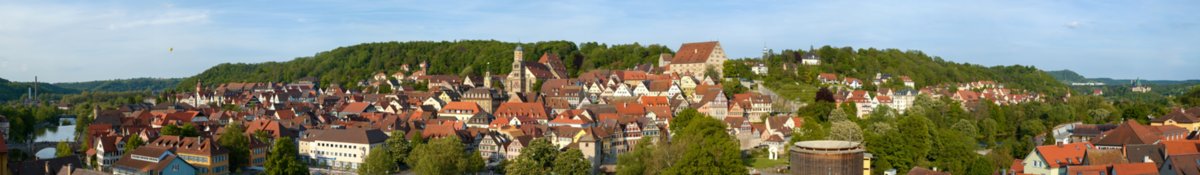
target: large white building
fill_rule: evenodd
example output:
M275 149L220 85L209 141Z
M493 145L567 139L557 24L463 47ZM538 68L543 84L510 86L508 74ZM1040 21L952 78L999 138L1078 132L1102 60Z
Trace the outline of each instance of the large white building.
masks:
M307 130L301 137L298 147L301 156L309 161L313 161L318 164L323 164L336 168L353 170L358 168L364 162L370 151L374 148L383 146L388 136L383 132L377 129L348 128L345 129Z

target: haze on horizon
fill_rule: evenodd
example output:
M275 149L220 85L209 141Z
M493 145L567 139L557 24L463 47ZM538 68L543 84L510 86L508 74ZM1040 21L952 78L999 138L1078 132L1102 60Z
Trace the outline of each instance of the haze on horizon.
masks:
M409 1L330 2L325 1L280 3L268 2L118 1L85 1L55 2L17 0L0 2L0 78L18 81L32 81L34 76L49 82L68 82L143 77L185 77L197 74L217 64L231 62L252 63L289 60L344 46L368 42L431 40L491 39L514 42L561 40L582 42L662 44L675 49L683 42L719 40L732 58L759 57L764 46L775 50L800 49L823 45L917 50L952 61L986 65L1033 65L1044 70L1071 69L1087 77L1131 78L1178 80L1200 78L1200 12L1200 1L975 1L967 2L919 1L784 2L776 1L748 1L701 3L686 1L571 2L475 1L452 3Z

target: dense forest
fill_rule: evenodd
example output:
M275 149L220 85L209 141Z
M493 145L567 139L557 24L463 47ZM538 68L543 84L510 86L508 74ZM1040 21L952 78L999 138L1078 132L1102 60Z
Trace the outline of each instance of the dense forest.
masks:
M489 71L495 74L505 74L510 72L514 49L519 45L523 48L525 61L536 61L544 53L558 54L566 65L569 74L574 75L593 69L620 69L632 67L641 64L656 64L660 53L672 53L668 46L632 44L610 45L591 42L579 44L567 41L548 41L532 43L515 43L490 40L465 40L463 41L423 41L368 43L338 48L285 62L270 62L250 64L242 63L227 63L218 65L179 83L179 90L189 90L199 79L206 83L242 82L289 82L308 77L315 77L324 85L337 84L352 88L357 81L364 80L376 73L383 72L390 74L401 71L400 66L407 64L412 68L407 74L417 70L419 63L428 62L428 74L446 74L480 76Z
M130 79L124 79L104 80L81 82L54 83L55 86L84 91L107 91L111 92L128 91L140 91L144 90L159 91L175 88L182 79L180 78L134 78Z

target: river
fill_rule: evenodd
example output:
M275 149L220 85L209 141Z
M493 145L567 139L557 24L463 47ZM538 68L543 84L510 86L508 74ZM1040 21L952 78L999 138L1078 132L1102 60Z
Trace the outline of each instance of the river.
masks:
M74 118L61 118L56 127L43 127L37 128L35 142L54 142L63 141L74 142L75 134ZM34 154L39 158L44 159L55 158L56 148L52 147L39 150Z

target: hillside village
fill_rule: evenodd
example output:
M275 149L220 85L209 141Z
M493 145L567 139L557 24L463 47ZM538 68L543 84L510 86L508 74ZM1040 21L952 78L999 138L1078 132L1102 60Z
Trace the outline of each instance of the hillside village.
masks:
M671 138L672 119L684 111L691 110L724 122L725 132L737 139L741 151L765 150L765 158L786 162L796 134L802 131L809 116L802 116L793 109L781 107L796 102L777 96L759 84L762 80L725 78L722 67L728 59L718 41L683 43L674 54L661 54L657 65L647 64L624 70L590 70L572 78L559 55L546 52L535 61L526 61L522 46L513 49L512 73L502 74L487 72L481 77L427 74L428 63L400 66L389 72L379 72L358 82L361 89L344 88L336 84L328 85L311 78L293 82L251 82L208 84L200 81L191 91L168 95L167 100L124 105L116 109L93 108L94 121L87 127L85 159L89 171L117 174L193 173L198 174L232 174L229 156L236 153L220 146L217 141L230 126L236 125L250 146L248 153L250 169L263 169L272 145L281 140L293 140L302 161L311 167L351 173L364 166L373 149L386 147L391 137L431 140L450 138L462 142L463 152L478 153L489 171L503 169L504 162L513 161L536 140L548 140L558 151L579 150L589 165L590 174L615 174L619 155L634 151L639 142ZM1150 127L1131 122L1115 125L1077 123L1057 127L1050 133L1058 144L1039 146L1023 159L1014 160L1011 168L1000 170L999 174L1044 174L1087 172L1158 172L1162 166L1189 159L1170 156L1197 151L1199 143L1184 140L1200 123L1200 109L1178 111L1156 119ZM851 115L864 120L879 108L905 113L920 96L951 99L964 109L974 109L983 102L1000 106L1043 101L1051 97L1029 90L1006 88L1003 83L988 80L920 86L910 77L879 72L873 77L853 77L830 73L820 73L815 77L824 92L829 90L838 109L853 108ZM820 65L819 55L807 53L790 68ZM721 84L734 81L751 86L749 91L732 93ZM860 171L870 175L872 154L859 155ZM877 88L868 91L863 85L880 85L895 82L903 84L903 89ZM749 62L755 74L767 74L768 68L761 63ZM910 172L942 173L935 167L914 167ZM144 145L128 150L125 144L132 140L145 141ZM753 173L770 173L771 169L754 169ZM1098 161L1101 155L1113 158ZM1165 154L1158 146L1166 144ZM66 165L65 172L76 171Z

